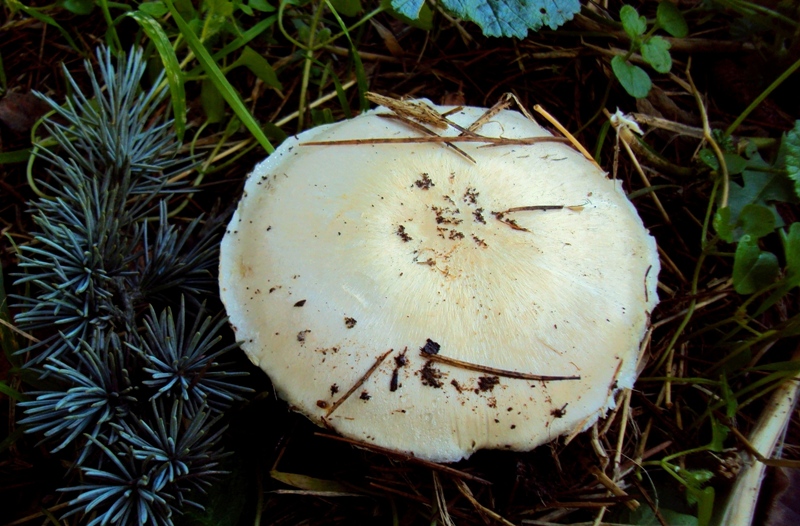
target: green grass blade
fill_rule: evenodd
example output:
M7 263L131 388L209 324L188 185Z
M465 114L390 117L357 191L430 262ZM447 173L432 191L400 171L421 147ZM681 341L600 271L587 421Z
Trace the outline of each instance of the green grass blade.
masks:
M6 358L12 365L17 366L21 365L20 357L15 355L16 352L19 348L16 338L10 327L13 326L8 304L7 296L4 287L4 281L2 272L0 272L0 323L0 343L3 352Z
M243 47L274 24L277 19L277 15L273 15L259 22L251 28L246 31L212 55L212 59L217 63L231 53ZM203 66L197 66L191 70L185 75L188 77L195 77L201 74L203 70Z
M346 118L352 118L352 112L343 87L338 77L330 66L328 66L332 81L333 81L338 100L341 106Z
M118 53L122 53L123 51L120 39L119 39L114 22L109 9L109 4L108 0L97 0L97 3L100 7L107 25L106 38L106 43L113 52Z
M4 381L0 381L0 393L5 395L12 399L17 401L21 401L26 400L25 395L7 385Z
M329 0L325 0L328 7L336 19L349 43L352 57L354 62L354 66L357 83L360 108L363 112L369 109L369 104L366 98L366 94L368 90L368 85L365 70L355 45L351 38L347 27L332 5Z
M21 10L28 15L44 23L53 27L59 31L72 48L82 55L84 55L81 50L82 48L77 45L68 32L51 17L34 8L29 7L15 0L10 0L8 5L13 9L17 9Z
M238 117L264 149L271 154L275 150L254 118L244 104L240 96L227 80L222 72L200 40L191 29L175 7L172 0L166 0L167 5L179 29L185 38L188 45L212 81Z
M21 163L25 162L29 159L31 152L30 148L23 150L19 150L7 152L0 152L0 165L7 164Z
M273 68L265 58L250 47L245 46L239 58L226 69L233 69L239 66L245 66L254 74L268 86L277 90L282 90L283 88Z
M5 439L0 442L0 453L4 452L23 436L24 432L22 427L16 429L8 435Z
M3 63L2 54L0 54L0 93L4 93L7 89L7 78L5 72Z
M155 46L160 56L165 69L167 81L170 89L177 136L182 141L184 136L187 118L186 107L186 97L183 77L177 57L167 35L157 20L141 11L135 11L127 14L136 20Z

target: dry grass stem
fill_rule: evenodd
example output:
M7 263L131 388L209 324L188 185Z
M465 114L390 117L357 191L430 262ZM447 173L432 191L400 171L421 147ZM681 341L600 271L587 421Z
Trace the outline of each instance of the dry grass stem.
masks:
M588 160L599 169L603 171L603 169L579 141L554 117L542 107L538 104L533 107L535 111L544 117L564 135L569 141L572 146L576 149Z
M535 381L555 381L580 380L581 376L551 376L520 372L501 369L468 362L448 357L438 354L429 353L421 350L421 355L433 361L450 365L465 369L508 378Z

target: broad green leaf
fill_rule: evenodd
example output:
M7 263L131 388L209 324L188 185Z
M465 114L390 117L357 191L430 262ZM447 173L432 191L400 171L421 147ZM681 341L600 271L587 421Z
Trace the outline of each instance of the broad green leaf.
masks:
M263 12L273 12L276 8L270 4L265 0L248 0L248 4L252 9Z
M706 165L713 170L719 170L719 162L715 154L712 149L706 148L702 148L698 154L698 158Z
M645 61L653 67L657 71L661 73L668 73L672 65L671 57L669 51L670 47L670 43L666 40L659 36L654 36L642 43L640 51Z
M126 14L136 20L156 47L163 64L166 78L171 94L171 98L174 116L176 133L179 140L183 140L187 121L186 104L186 97L182 72L174 50L168 37L158 21L148 14L138 11L134 11Z
M724 207L716 212L713 224L716 231L725 242L738 242L745 234L754 239L758 239L772 233L776 228L774 212L769 208L763 205L751 204L745 206L737 219L732 221L730 207Z
M74 14L81 15L88 15L94 10L95 4L93 0L64 0L61 4L63 8Z
M261 80L267 85L275 89L281 90L282 86L274 70L267 60L249 46L245 46L239 58L232 64L231 69L235 67L243 65L249 69Z
M202 81L201 88L201 103L207 119L210 123L218 123L222 121L225 115L225 109L224 100L212 81L207 78Z
M784 240L784 246L786 263L787 279L791 281L797 281L800 285L800 222L795 222L790 226L789 231Z
M725 162L727 170L729 175L736 175L742 173L747 167L747 160L739 155L728 152L723 152L723 158Z
M636 40L645 33L647 26L646 19L644 16L640 16L634 7L626 4L620 10L620 19L625 31L632 40Z
M753 239L758 239L771 233L776 229L775 217L771 210L767 207L756 204L751 204L744 207L739 217L737 225L741 225L742 235L748 235Z
M333 5L337 12L344 16L353 17L357 15L364 10L360 0L331 0L331 4Z
M678 474L685 483L688 489L698 490L702 488L707 482L713 478L713 472L705 469L696 469L692 470L684 469L679 469Z
M236 7L237 7L248 16L253 16L254 14L254 10L248 5L240 3L242 2L236 1L235 3Z
M525 38L529 30L537 31L545 25L554 30L573 18L581 9L580 0L441 0L441 5L460 18L477 23L485 36L500 37L498 36ZM400 14L412 19L417 19L425 0L392 0L392 7Z
M711 451L718 452L722 452L724 449L724 442L730 432L730 428L720 423L717 419L712 417L711 419L712 433L712 439L709 448ZM734 405L735 403L735 396L733 399ZM735 410L735 405L734 406L734 412Z
M785 135L782 141L781 148L785 162L786 169L790 178L794 181L796 194L800 197L800 119L795 124L794 128Z
M728 204L731 209L731 222L737 222L743 208L749 204L758 204L770 208L775 216L775 227L782 227L784 223L774 206L772 202L796 202L800 201L794 190L793 183L784 171L776 170L763 160L757 151L751 151L747 167L742 173L742 185L731 181Z
M735 291L740 294L751 294L773 283L777 277L779 268L777 257L770 252L761 251L757 241L746 234L740 240L735 253L733 273L733 282Z
M736 224L731 221L731 208L726 206L717 210L713 219L713 227L722 240L730 243L736 241L735 236L735 230Z
M782 232L783 236L783 247L785 256L786 266L785 276L772 293L762 304L756 313L758 315L764 312L787 294L794 288L800 285L800 222L795 222L790 227L787 233Z
M773 211L776 227L781 227L784 223L774 206L772 202L798 202L798 197L794 192L793 185L785 173L762 171L747 169L742 174L743 186L735 182L730 182L730 190L728 204L731 209L731 220L736 222L744 207L750 204L758 204L766 207ZM766 169L769 166L757 157L748 163L751 167L755 161Z
M388 14L408 25L415 28L430 31L433 27L433 14L428 4L423 2L415 18L404 15L399 12L392 6L393 0L381 0L381 7L387 10Z
M168 13L168 9L165 4L161 1L154 1L150 2L144 2L140 4L138 10L155 18L160 18Z
M688 32L688 26L681 12L676 5L669 0L664 0L659 3L657 11L657 21L658 25L671 35L680 38L687 36Z
M612 69L615 75L625 90L632 96L636 98L643 98L647 96L652 86L651 80L646 72L641 68L626 61L620 56L616 56L611 60Z
M727 152L723 152L723 157L729 175L734 175L742 173L747 168L747 160L740 156L739 155ZM717 172L720 169L719 162L713 150L705 148L699 152L698 156L702 162Z
M185 38L187 43L219 91L253 136L268 153L274 152L274 148L242 101L240 96L227 80L202 43L175 8L171 0L165 0L168 6L177 26Z
M234 3L230 0L205 0L204 4L207 8L205 15L201 36L201 40L205 41L218 33L232 17L234 9Z

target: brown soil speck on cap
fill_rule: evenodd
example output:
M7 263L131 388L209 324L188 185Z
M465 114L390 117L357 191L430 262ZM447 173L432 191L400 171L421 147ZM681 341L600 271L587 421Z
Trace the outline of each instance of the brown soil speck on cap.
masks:
M405 227L404 225L399 225L396 231L396 234L400 237L403 242L408 242L412 240L413 238L406 232Z
M431 188L431 187L435 185L430 178L428 173L423 173L420 178L414 182L415 186L423 190L427 190Z
M440 344L428 338L424 346L419 349L425 354L438 354L439 350L440 350L441 346Z
M357 320L351 317L345 317L344 320L346 328L351 329L356 325L357 321Z
M304 306L307 300L304 299L299 301L294 304L294 307L300 307Z
M406 357L407 347L402 353L394 358L395 362L395 365L390 382L390 391L394 392L403 385L399 383L399 369L405 366L408 361Z
M478 378L478 387L475 392L481 392L492 391L495 386L499 384L500 380L498 376L483 376Z
M433 366L433 361L428 360L420 371L422 384L430 387L441 388L443 384L441 383L442 372Z

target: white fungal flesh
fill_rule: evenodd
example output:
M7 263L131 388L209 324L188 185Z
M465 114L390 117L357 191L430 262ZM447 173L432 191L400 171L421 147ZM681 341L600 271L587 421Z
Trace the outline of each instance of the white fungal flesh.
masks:
M352 120L313 129L287 141L249 176L243 197L221 245L220 290L236 333L250 359L268 373L279 395L295 409L349 437L437 461L457 461L484 447L528 450L596 420L613 404L614 391L633 384L639 345L655 303L659 265L654 241L618 185L570 147L554 143L490 147L459 143L475 164L442 144L377 144L310 146L303 142L421 136L404 124L368 113ZM502 111L476 132L491 137L520 138L547 135L546 131L514 111ZM544 381L519 379L432 360L420 351L429 341L438 345L438 355L504 371L551 376L580 376L579 380ZM466 108L448 118L466 128L483 114L481 108ZM494 214L514 207L565 205L562 209L509 212L499 218ZM377 369L364 378L379 357L389 352Z

